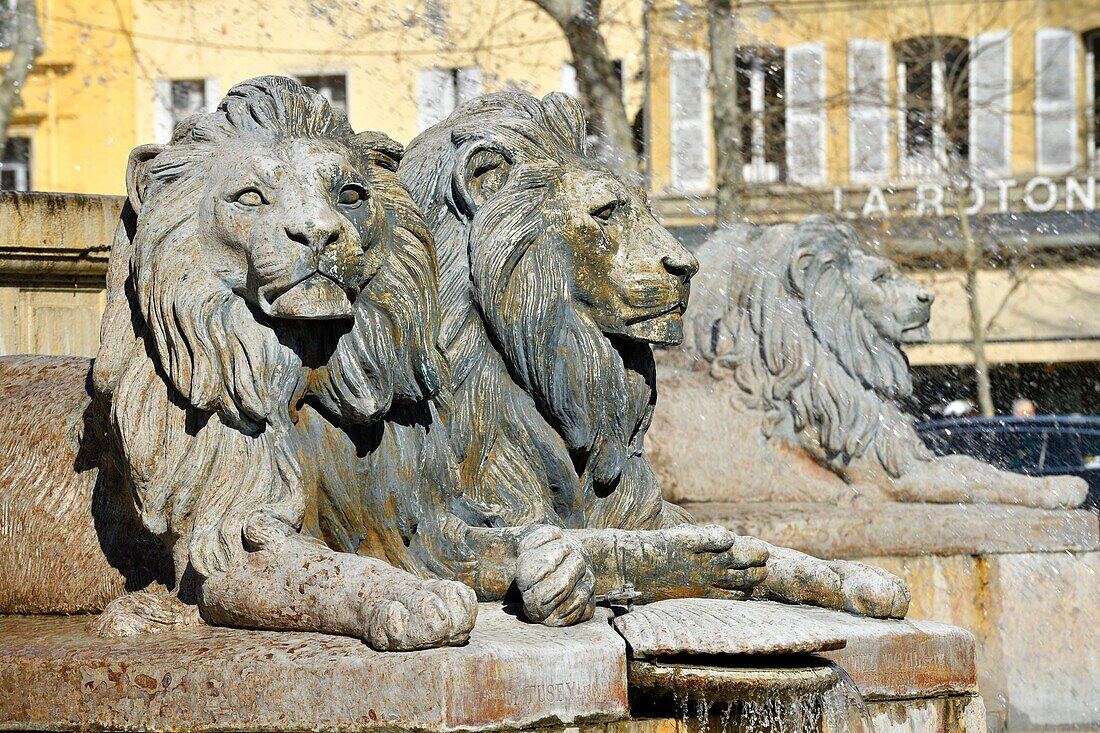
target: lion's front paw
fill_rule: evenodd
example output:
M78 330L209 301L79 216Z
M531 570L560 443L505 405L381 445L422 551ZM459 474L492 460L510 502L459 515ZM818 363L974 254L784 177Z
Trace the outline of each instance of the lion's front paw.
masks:
M688 576L688 586L701 583L704 594L722 596L729 593L741 598L752 592L753 588L765 580L770 549L766 543L751 537L739 536L722 527L714 525L684 525L661 531L671 544L669 556L685 566L684 570Z
M911 598L908 588L900 578L880 568L862 563L849 561L835 561L830 564L839 576L844 603L843 609L852 613L879 618L905 618Z
M594 594L595 580L589 559L581 546L573 540L565 536L559 528L543 525L531 529L521 540L516 565L516 583L522 595L524 614L529 620L549 626L567 626L593 618L595 606Z
M848 561L828 561L785 548L773 548L768 565L768 575L760 589L759 596L788 603L812 605L879 618L902 618L907 611L910 600L909 591L902 580L882 569L861 563Z
M1063 475L1046 477L1041 480L1043 490L1039 492L1039 507L1048 509L1076 508L1081 506L1087 498L1089 487L1084 479L1074 476Z
M197 607L183 603L173 596L146 592L135 592L117 598L108 603L101 614L95 618L91 626L92 632L99 636L109 638L156 632L187 625L196 625L202 623Z
M420 581L411 585L403 578L395 587L385 589L380 598L371 599L362 609L363 617L364 640L373 648L380 651L405 651L463 644L468 640L477 616L477 600L473 591L463 584L448 580Z

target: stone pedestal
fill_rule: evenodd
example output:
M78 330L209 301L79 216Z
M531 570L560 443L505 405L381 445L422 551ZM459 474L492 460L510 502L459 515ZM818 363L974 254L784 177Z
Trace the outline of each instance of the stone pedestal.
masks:
M857 508L816 505L705 503L686 506L699 521L723 524L734 530L825 557L857 559L883 567L905 578L914 597L908 617L953 624L973 632L977 640L977 678L992 730L1100 729L1100 530L1096 514L1084 511L1053 511L997 506L886 505Z
M482 605L474 633L467 646L410 653L376 653L354 639L309 633L265 632L199 626L113 640L99 639L88 632L88 617L0 617L0 729L89 729L187 731L240 730L422 731L562 729L632 733L699 729L699 720L685 720L667 706L644 716L629 707L628 682L633 664L681 663L739 667L747 660L781 666L817 653L845 668L865 699L871 733L985 733L982 700L976 695L974 638L963 630L929 622L875 621L829 611L767 603L686 599L642 606L614 619L602 608L591 622L567 629L552 629L519 621L491 603Z
M554 629L520 622L494 605L484 604L468 646L407 653L377 653L352 638L309 633L266 632L207 627L174 630L116 640L98 639L87 632L88 617L0 617L0 729L91 729L189 731L242 730L487 730L626 718L629 711L624 640L608 625L605 610L589 623L568 629Z

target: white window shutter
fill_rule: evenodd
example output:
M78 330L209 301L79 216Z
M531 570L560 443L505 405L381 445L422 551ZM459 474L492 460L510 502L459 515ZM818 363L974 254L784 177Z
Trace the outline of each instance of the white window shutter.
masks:
M674 49L670 55L670 68L671 186L679 191L696 193L708 191L711 185L711 142L710 103L708 85L708 62L704 52Z
M559 85L559 91L575 97L579 97L579 89L575 67L570 63L566 62L562 64L561 73L561 77Z
M482 95L483 85L482 71L479 66L461 68L456 71L456 95L454 106Z
M1036 35L1036 68L1035 99L1037 170L1044 174L1061 174L1073 170L1077 165L1076 52L1076 36L1072 31L1061 29L1040 29Z
M861 184L885 182L889 175L890 155L888 92L889 57L887 43L873 40L851 40L848 47L849 129L849 182Z
M1012 82L1011 59L1011 38L1008 31L994 31L981 34L971 41L969 65L969 158L972 174L976 179L1006 176L1011 173L1011 88Z
M788 177L791 182L807 185L818 185L825 182L826 147L826 123L824 103L825 91L825 52L823 44L815 42L789 47L785 55L785 95L786 99L787 163Z
M453 111L455 104L455 85L451 70L435 67L422 69L418 72L418 123L421 131L443 120Z
M212 77L204 80L204 102L203 111L210 112L215 111L221 99L221 90L220 79L216 77Z
M165 144L170 142L173 132L172 111L172 93L170 80L161 79L153 82L154 91L153 99L154 107L154 138L157 143Z

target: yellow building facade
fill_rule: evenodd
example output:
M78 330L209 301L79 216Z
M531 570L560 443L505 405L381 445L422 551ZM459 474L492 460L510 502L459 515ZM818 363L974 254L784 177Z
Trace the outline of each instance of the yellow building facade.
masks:
M275 3L246 0L38 0L43 51L34 68L10 132L29 160L7 160L7 170L26 165L26 175L6 177L5 188L81 193L122 194L126 156L136 144L167 139L173 123L193 112L211 109L233 84L259 74L295 75L345 108L355 129L382 130L404 144L463 99L484 92L520 88L537 94L576 90L567 43L553 20L529 0L442 0L311 3ZM605 6L605 35L612 55L622 68L624 95L631 116L642 106L643 21L641 0L613 0Z
M1096 201L1088 176L1099 168L1096 85L1100 43L1100 4L1083 0L944 1L789 0L769 3L739 2L736 25L743 138L745 210L751 218L780 218L813 210L871 219L911 213L944 215L950 197L922 186L959 178L981 190L966 189L968 207L983 199L981 213L1025 209L1039 213L1067 206L1081 208ZM657 0L648 12L648 171L653 192L670 202L662 207L671 222L694 222L710 207L715 155L710 119L706 17L702 3ZM674 204L685 196L693 199L692 211Z

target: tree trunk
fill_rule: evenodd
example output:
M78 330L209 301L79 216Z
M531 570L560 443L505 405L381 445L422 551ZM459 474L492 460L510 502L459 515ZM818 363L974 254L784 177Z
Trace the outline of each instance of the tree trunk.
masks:
M734 26L736 15L731 8L731 0L707 0L710 65L710 85L712 101L712 126L716 150L715 211L716 223L719 227L734 223L737 217L737 204L742 182L741 133L741 122L738 104L738 79L736 71L736 34Z
M11 58L3 71L3 77L0 81L0 152L7 138L7 130L24 86L39 52L36 0L17 0L15 6L15 35Z
M982 416L990 417L994 415L989 367L985 352L986 330L982 314L978 290L978 275L981 259L981 246L974 236L963 196L961 190L956 197L961 231L964 247L964 261L966 280L965 289L968 305L971 336L971 348L973 353L979 411Z
M598 137L604 149L600 156L623 171L637 173L639 164L633 141L633 134L622 97L622 84L599 28L601 0L532 0L553 18L564 34L570 49L582 103L591 129Z

